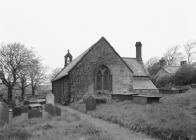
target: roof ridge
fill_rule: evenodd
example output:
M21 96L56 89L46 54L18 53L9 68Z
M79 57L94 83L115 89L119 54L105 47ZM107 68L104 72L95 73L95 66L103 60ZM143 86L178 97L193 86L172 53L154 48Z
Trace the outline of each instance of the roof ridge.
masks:
M61 72L60 71L52 81L58 80L59 79L65 76L66 75L68 75L69 72L73 70L78 63L81 62L81 61L96 45L97 44L102 41L105 41L114 52L115 54L116 52L116 54L127 67L132 73L133 71L127 64L123 59L116 51L110 43L103 37L100 38L100 39L86 50L83 52L78 56L68 65L61 70ZM63 76L60 74L67 68L68 70L66 74L62 74L64 75Z
M135 59L137 58L131 57L123 57L121 58L128 59Z
M167 65L165 67L164 65L164 69L166 67L181 67L179 66L171 66Z

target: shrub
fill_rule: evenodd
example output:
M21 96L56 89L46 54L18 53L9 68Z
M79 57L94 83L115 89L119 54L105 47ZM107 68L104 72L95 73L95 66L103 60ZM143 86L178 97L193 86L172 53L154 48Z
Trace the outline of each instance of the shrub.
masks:
M193 78L194 72L194 68L190 65L187 65L180 67L178 71L175 73L174 78L175 85L186 85L191 84L191 82L195 79Z
M173 82L173 76L168 74L164 75L163 75L158 78L155 83L156 83L156 86L160 88L161 87L166 87L172 84Z
M196 68L193 68L193 72L192 76L191 83L196 83Z

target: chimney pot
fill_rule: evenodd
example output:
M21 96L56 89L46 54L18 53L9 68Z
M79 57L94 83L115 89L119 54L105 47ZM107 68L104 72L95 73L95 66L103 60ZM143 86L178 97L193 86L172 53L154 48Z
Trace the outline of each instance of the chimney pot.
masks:
M180 64L182 66L186 65L188 63L185 61L181 61Z
M159 62L161 67L164 67L166 63L165 59L162 57Z

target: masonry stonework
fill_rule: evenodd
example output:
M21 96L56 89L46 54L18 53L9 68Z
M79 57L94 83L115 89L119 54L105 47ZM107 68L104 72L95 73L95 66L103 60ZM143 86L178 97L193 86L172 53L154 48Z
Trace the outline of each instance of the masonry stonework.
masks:
M108 43L104 41L100 41L93 47L92 48L87 54L74 68L70 73L70 85L71 99L72 101L76 100L76 101L81 99L84 95L95 95L97 94L95 90L95 80L96 70L99 66L103 65L109 68L110 71L112 75L112 94L118 94L128 92L132 90L133 76L131 72L121 59L109 45Z
M68 104L69 102L69 95L70 97L69 88L69 79L68 77L64 77L52 83L52 87L53 85L52 90L53 90L52 93L54 94L55 98L55 102L57 102L63 104Z
M130 93L148 94L149 93L158 93L156 88L151 81L147 73L143 68L144 67L142 62L141 51L141 44L139 41L136 46L137 52L137 59L130 58L123 60L119 55L107 41L103 36L101 39L86 51L72 61L72 57L68 65L68 59L65 59L67 63L59 74L53 79L52 84L52 91L55 97L55 102L63 104L68 104L71 102L79 101L86 96L92 95L97 96L110 96L115 94L118 95L126 95ZM66 55L67 57L70 55Z

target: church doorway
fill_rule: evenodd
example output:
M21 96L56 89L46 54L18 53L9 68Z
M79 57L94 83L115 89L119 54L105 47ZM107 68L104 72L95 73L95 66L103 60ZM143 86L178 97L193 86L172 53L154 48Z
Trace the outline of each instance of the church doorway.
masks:
M96 89L97 93L102 94L107 93L111 91L112 91L112 76L110 72L110 70L105 66L104 65L100 66L97 70L95 83L96 87Z

